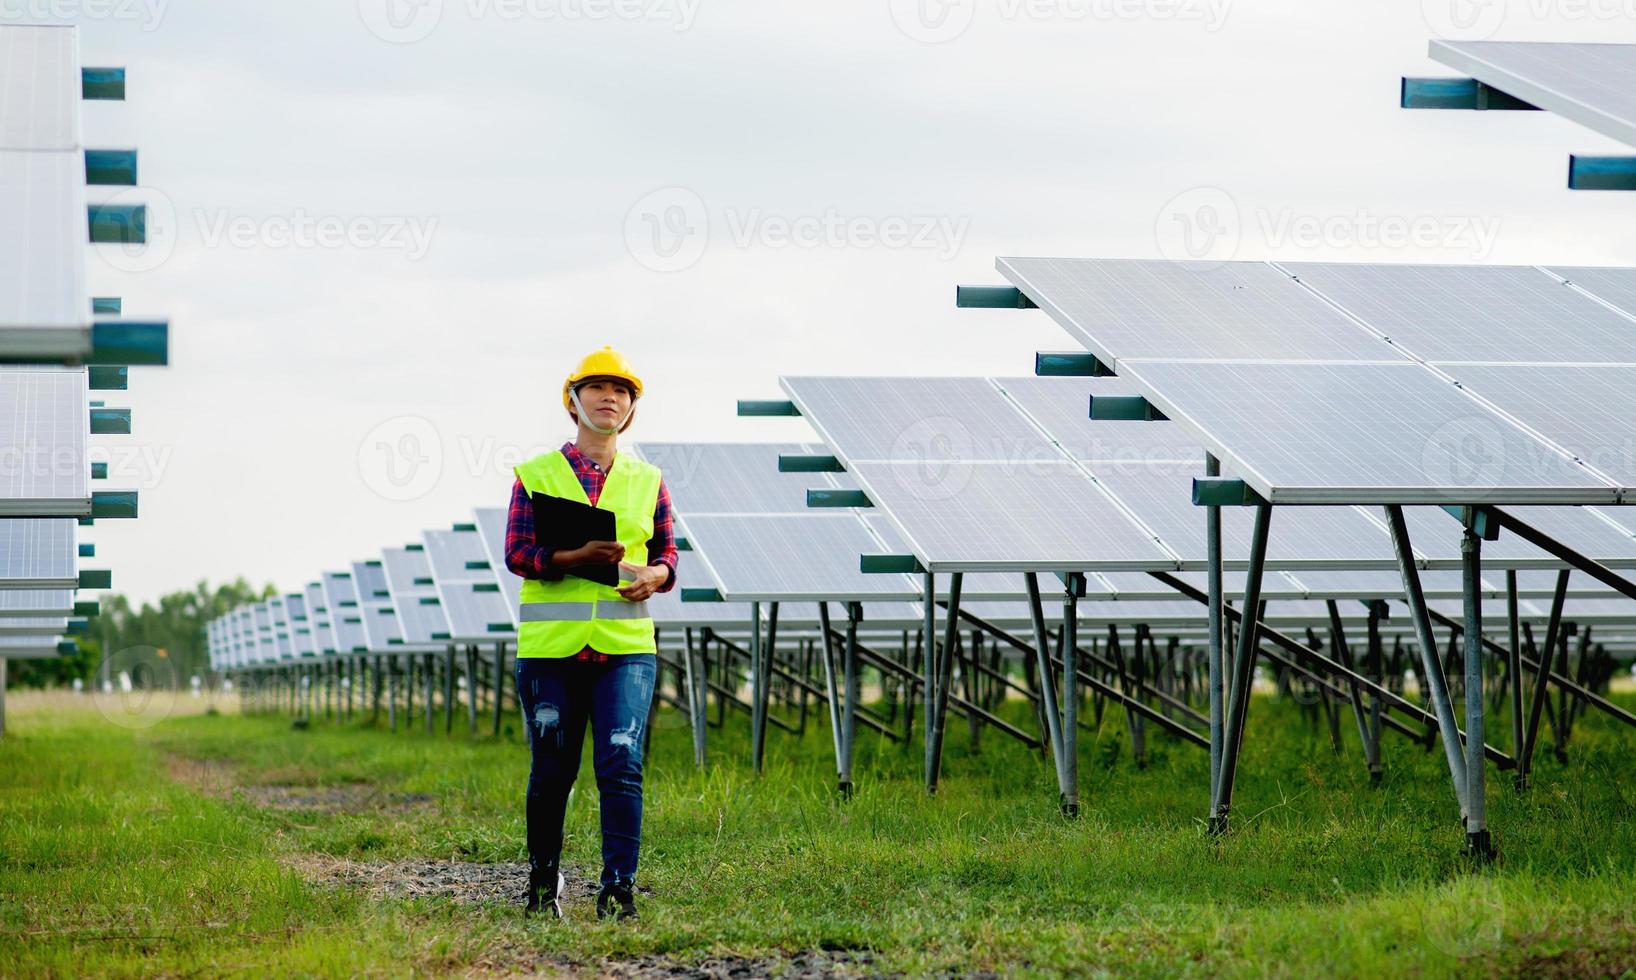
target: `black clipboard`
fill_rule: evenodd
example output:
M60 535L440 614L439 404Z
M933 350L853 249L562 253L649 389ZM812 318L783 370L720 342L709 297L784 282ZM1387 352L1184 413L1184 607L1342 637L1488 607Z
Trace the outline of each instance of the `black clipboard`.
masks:
M531 493L535 528L535 541L538 546L555 550L579 548L590 541L617 541L616 518L614 511L594 507L586 503L542 493ZM618 563L587 563L568 567L564 574L570 574L611 587L619 585Z

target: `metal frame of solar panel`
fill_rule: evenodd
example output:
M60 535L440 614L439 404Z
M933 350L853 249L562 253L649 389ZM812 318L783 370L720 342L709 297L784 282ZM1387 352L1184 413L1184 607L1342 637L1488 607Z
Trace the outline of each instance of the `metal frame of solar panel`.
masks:
M1428 57L1533 107L1548 110L1614 139L1636 147L1636 57L1636 44L1431 40Z
M1517 504L1620 504L1636 478L1606 418L1628 406L1626 392L1609 390L1623 376L1636 381L1636 363L1540 363L1535 333L1544 323L1571 356L1628 357L1625 327L1636 322L1630 312L1545 269L1228 262L1208 265L1136 260L1000 258L996 268L1015 286L1015 308L1040 307L1088 349L1100 366L1140 386L1146 416L1178 420L1207 445L1206 478L1193 497L1207 506L1211 554L1219 554L1220 503L1253 505L1256 519L1244 594L1247 609L1264 572L1272 507L1283 504L1383 504L1393 541L1470 851L1489 857L1483 740L1481 571L1483 542L1504 529L1622 594L1636 599L1636 586L1542 530L1545 511L1526 520L1504 509ZM1459 518L1464 601L1467 739L1463 750L1422 594L1403 505L1442 504ZM1236 657L1225 706L1212 688L1212 831L1226 831L1254 657ZM1523 736L1520 682L1512 685L1514 762L1526 776L1533 735ZM1617 545L1629 548L1630 530L1604 510L1590 511ZM1513 643L1508 664L1513 676L1521 677L1521 646ZM1561 617L1560 588L1548 629L1548 650ZM1601 269L1599 281L1625 281L1636 272ZM1211 670L1222 663L1219 634L1212 634ZM1537 715L1546 685L1540 682L1529 714ZM1241 655L1257 631L1244 629L1238 638ZM1222 594L1214 588L1209 607L1219 614ZM1126 401L1101 415L1138 410Z

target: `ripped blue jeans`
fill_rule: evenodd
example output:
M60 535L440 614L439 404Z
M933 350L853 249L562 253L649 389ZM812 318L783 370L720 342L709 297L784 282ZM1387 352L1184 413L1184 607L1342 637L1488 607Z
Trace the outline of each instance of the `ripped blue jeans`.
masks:
M566 802L579 770L587 719L593 732L593 761L599 790L603 862L602 883L633 887L639 854L642 816L643 745L656 673L654 654L624 654L601 663L549 658L519 658L516 663L516 684L528 729L531 763L526 798L527 841L531 866L538 871L556 863L561 853Z

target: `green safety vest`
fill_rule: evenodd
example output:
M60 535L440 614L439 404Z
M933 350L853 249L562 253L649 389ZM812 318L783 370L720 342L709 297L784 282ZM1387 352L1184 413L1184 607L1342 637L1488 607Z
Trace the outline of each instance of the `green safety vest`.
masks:
M518 658L560 658L572 656L587 646L606 654L656 653L655 628L646 602L630 602L614 588L569 574L557 581L525 579L521 589ZM616 454L595 507L615 512L617 540L625 546L625 562L646 566L661 475L658 468L621 451ZM589 504L588 497L566 456L559 450L539 455L515 467L515 473L529 493L544 493Z

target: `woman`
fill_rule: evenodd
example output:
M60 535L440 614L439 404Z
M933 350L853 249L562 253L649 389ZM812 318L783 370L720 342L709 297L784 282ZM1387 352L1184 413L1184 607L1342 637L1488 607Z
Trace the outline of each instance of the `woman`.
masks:
M563 404L579 429L575 440L516 466L506 544L506 565L523 580L515 681L528 725L531 765L526 798L527 836L531 870L526 905L531 914L545 905L553 916L562 917L560 859L566 803L578 771L587 720L593 732L593 757L600 796L603 865L597 917L632 918L642 811L643 738L656 676L656 634L644 600L675 585L676 554L669 495L658 468L617 450L617 436L630 426L643 386L624 357L606 346L584 358L562 386ZM531 496L535 492L566 498L614 512L617 540L593 541L575 549L554 549L537 544ZM570 573L573 566L618 563L620 584L615 588Z

